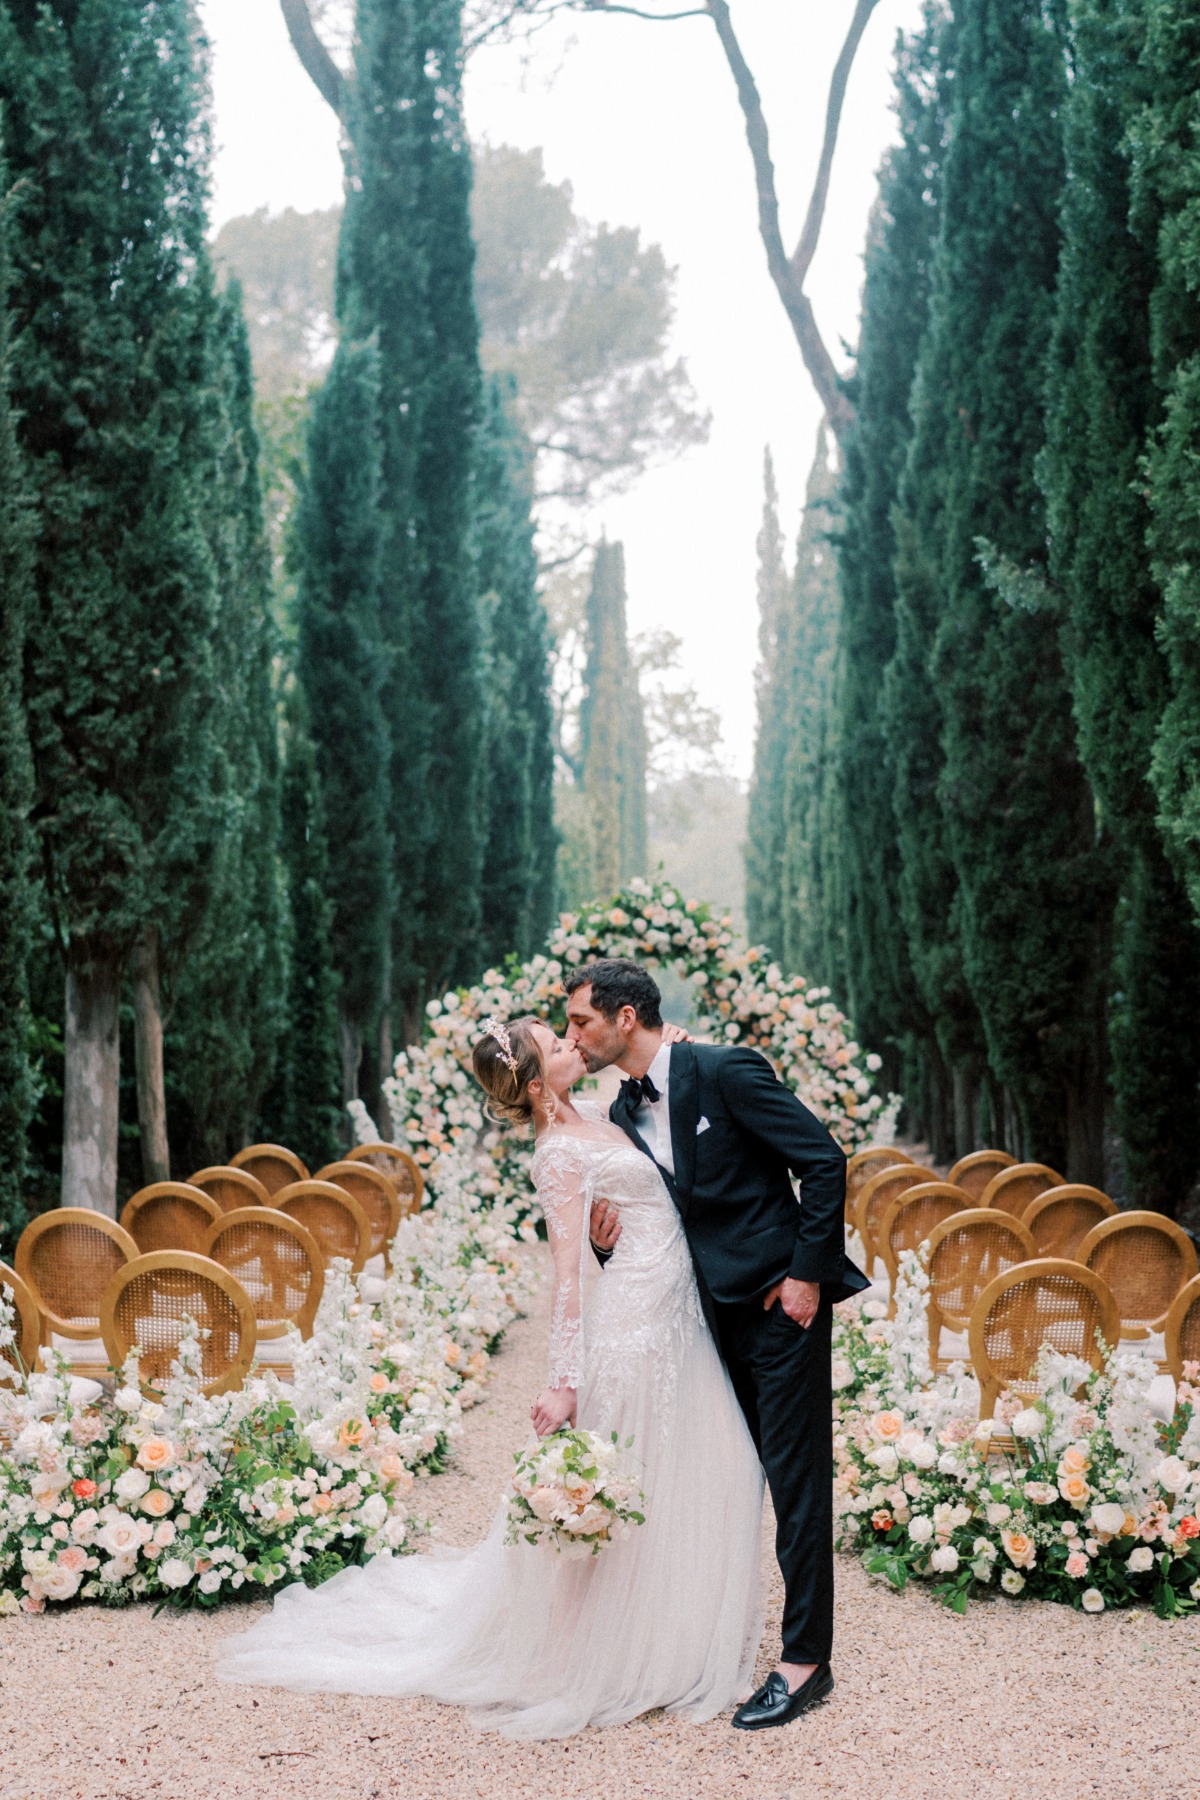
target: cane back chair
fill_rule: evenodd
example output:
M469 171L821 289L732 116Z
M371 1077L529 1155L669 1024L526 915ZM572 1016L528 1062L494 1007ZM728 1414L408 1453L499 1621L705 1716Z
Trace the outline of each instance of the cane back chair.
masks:
M1023 1223L991 1208L972 1208L957 1212L933 1227L929 1235L928 1272L929 1276L928 1319L931 1365L936 1372L945 1369L952 1360L968 1360L969 1351L959 1356L942 1354L942 1332L965 1334L978 1297L998 1274L1034 1256L1033 1240Z
M189 1185L197 1187L215 1201L223 1213L257 1204L268 1205L270 1200L270 1193L264 1183L246 1170L227 1165L215 1165L200 1170L188 1178Z
M344 1160L330 1164L315 1173L314 1180L328 1182L342 1189L358 1201L367 1215L371 1233L367 1257L382 1256L386 1267L390 1268L390 1247L401 1222L402 1206L394 1182L380 1170L363 1161Z
M98 1343L101 1335L101 1299L114 1275L140 1254L136 1242L118 1223L89 1208L56 1208L34 1219L21 1234L15 1253L16 1269L31 1289L42 1317L41 1343L49 1347L55 1337L89 1345L89 1351L67 1359L73 1371L83 1375L106 1374L108 1366Z
M347 1152L346 1161L363 1162L379 1170L391 1179L396 1188L402 1210L410 1215L418 1213L424 1204L425 1176L419 1164L413 1156L398 1146L379 1142L356 1146Z
M846 1222L852 1228L855 1224L855 1210L858 1197L864 1184L871 1176L889 1168L912 1163L913 1159L908 1153L891 1146L870 1146L855 1153L848 1159L846 1174L846 1198L845 1202Z
M855 1224L864 1249L868 1275L873 1276L875 1260L882 1257L878 1236L884 1213L893 1199L910 1188L934 1182L938 1179L934 1170L907 1163L886 1168L869 1177L860 1190L856 1205Z
M193 1319L201 1331L199 1343L203 1391L210 1396L240 1387L252 1363L256 1344L255 1308L237 1280L217 1262L192 1252L167 1250L149 1253L128 1264L113 1278L103 1298L101 1321L103 1338L112 1366L119 1367L135 1345L139 1352L139 1376L144 1393L160 1395L176 1356L187 1318Z
M898 1277L900 1255L907 1250L916 1250L929 1236L934 1227L955 1214L970 1209L970 1202L964 1191L948 1183L933 1181L912 1187L897 1195L888 1205L881 1220L878 1234L879 1246L893 1291Z
M1043 1345L1082 1359L1096 1368L1102 1367L1106 1348L1116 1343L1120 1328L1119 1308L1111 1291L1099 1274L1068 1259L1044 1258L1021 1263L997 1275L982 1292L971 1315L968 1331L971 1359L980 1389L980 1420L992 1419L997 1400L1006 1388L1033 1398L1036 1393L1034 1374Z
M310 1337L324 1285L324 1256L320 1246L300 1220L275 1207L252 1206L224 1215L211 1226L203 1253L234 1276L251 1301L255 1312L260 1362L267 1366L286 1367L286 1359L275 1360L270 1351L294 1323L303 1338Z
M1181 1288L1171 1305L1164 1330L1166 1363L1169 1372L1177 1383L1184 1380L1184 1364L1200 1364L1200 1276L1195 1276Z
M41 1334L41 1316L34 1293L26 1281L13 1269L6 1264L0 1262L0 1287L4 1288L13 1310L13 1340L11 1344L0 1346L0 1361L20 1376L35 1370ZM0 1369L0 1381L5 1378Z
M946 1178L949 1182L962 1188L970 1195L972 1206L978 1206L989 1182L998 1174L1015 1164L1016 1159L1003 1150L995 1149L983 1149L964 1156L953 1165Z
M1183 1228L1159 1213L1148 1211L1129 1211L1107 1218L1092 1228L1077 1248L1077 1260L1100 1276L1113 1291L1120 1313L1122 1338L1144 1339L1164 1329L1171 1304L1182 1287L1199 1272L1196 1247Z
M295 1153L283 1146L263 1143L246 1147L231 1158L230 1166L243 1170L258 1179L271 1195L292 1184L309 1178L309 1170Z
M988 1182L979 1201L979 1205L992 1207L1021 1218L1033 1200L1048 1189L1065 1185L1065 1179L1048 1166L1035 1163L1019 1163L1003 1169Z
M1093 1226L1116 1214L1117 1204L1100 1190L1083 1184L1067 1184L1044 1191L1030 1202L1021 1217L1034 1238L1035 1255L1077 1258L1078 1248Z
M371 1238L371 1225L365 1210L355 1198L343 1189L330 1182L308 1179L281 1190L273 1196L272 1206L301 1222L316 1241L326 1262L335 1257L348 1259L355 1276L360 1272L366 1259Z
M203 1253L203 1244L210 1227L222 1212L217 1202L201 1191L184 1183L164 1182L151 1185L134 1194L122 1210L120 1222L137 1244L140 1255L158 1250L175 1249Z

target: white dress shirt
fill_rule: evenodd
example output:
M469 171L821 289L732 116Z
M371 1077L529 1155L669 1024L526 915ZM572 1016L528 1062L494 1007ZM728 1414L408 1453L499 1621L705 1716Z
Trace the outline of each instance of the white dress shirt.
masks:
M668 1096L671 1046L663 1042L651 1063L647 1073L660 1095L652 1105L643 1099L633 1116L633 1123L657 1163L673 1176L674 1168L670 1126Z

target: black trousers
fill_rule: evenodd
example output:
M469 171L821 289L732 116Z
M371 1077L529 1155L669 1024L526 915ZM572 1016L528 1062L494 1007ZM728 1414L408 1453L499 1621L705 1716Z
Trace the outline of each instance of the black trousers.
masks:
M779 1300L766 1312L760 1300L743 1304L713 1304L720 1348L762 1462L776 1514L776 1552L785 1587L782 1660L801 1664L828 1662L832 1643L834 1574L833 1551L831 1352L832 1305L823 1298L811 1326L805 1330L788 1317Z

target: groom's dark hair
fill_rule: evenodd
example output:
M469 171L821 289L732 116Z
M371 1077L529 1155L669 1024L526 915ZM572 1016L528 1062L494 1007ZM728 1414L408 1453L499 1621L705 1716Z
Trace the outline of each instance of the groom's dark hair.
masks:
M627 1005L633 1007L640 1025L648 1029L661 1028L661 992L651 976L637 962L622 958L603 958L572 970L565 976L564 985L567 996L590 984L592 1005L607 1019L614 1019L621 1008Z

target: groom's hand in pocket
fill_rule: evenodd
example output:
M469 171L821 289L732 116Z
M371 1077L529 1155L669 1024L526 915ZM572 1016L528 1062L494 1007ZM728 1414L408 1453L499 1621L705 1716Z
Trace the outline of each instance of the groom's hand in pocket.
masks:
M798 1280L789 1277L778 1284L764 1296L764 1309L768 1310L778 1301L786 1315L803 1328L807 1329L816 1315L820 1300L820 1285L813 1282Z
M621 1234L621 1228L617 1209L604 1200L598 1200L592 1205L590 1217L590 1239L598 1251L611 1252Z

